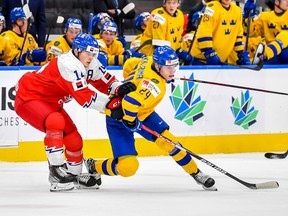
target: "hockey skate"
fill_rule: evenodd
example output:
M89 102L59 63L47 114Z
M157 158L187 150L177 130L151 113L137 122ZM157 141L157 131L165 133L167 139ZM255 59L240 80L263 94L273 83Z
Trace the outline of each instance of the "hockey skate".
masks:
M89 159L84 159L84 162L87 170L90 174L98 176L96 177L97 181L97 185L100 186L102 182L101 179L101 175L97 173L96 169L95 168L95 162L97 161L91 158L87 158Z
M50 170L49 177L49 181L51 184L50 191L53 192L69 191L74 189L74 186L75 176L74 176L70 173L68 171L65 165L66 164L60 165L62 166L49 165L49 172Z
M101 176L97 173L89 174L91 173L83 173L81 174L74 177L76 177L74 183L76 188L79 189L99 189L99 185L101 184Z
M207 175L203 173L198 169L198 172L196 173L191 174L191 175L195 180L198 184L202 185L202 187L206 190L213 191L217 191L217 188L213 185L215 184L215 180L208 175Z
M252 65L258 65L260 61L264 61L265 55L265 45L261 43L259 43L255 53L254 58L252 62Z

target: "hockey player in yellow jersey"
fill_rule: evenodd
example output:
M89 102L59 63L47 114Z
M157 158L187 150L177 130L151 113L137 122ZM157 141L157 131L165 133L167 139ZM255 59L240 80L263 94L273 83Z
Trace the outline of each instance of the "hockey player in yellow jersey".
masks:
M135 27L138 31L142 32L136 36L136 37L132 39L130 46L131 49L133 49L137 50L139 48L144 31L146 27L151 14L148 12L141 12L135 19Z
M192 56L195 58L193 64L205 64L212 65L223 64L223 62L226 62L230 54L233 50L237 52L238 57L237 64L246 65L250 64L249 53L247 52L243 52L244 46L242 41L243 36L242 17L242 13L241 8L229 0L222 0L218 1L214 1L207 3L205 11L201 23L198 28L196 37L193 45L191 51Z
M253 64L257 64L260 60L264 58L265 64L288 64L288 11L287 13L288 5L288 0L268 0L268 5L272 11L261 12L259 17L251 22L250 31L250 35L251 37L260 35L264 35L265 40L266 44L260 43L257 49L254 57Z
M12 30L5 31L1 34L5 39L9 41L9 45L13 51L11 53L12 62L11 65L39 65L39 63L45 60L47 56L46 51L41 49L38 49L38 45L32 35L26 32L28 28L28 21L26 16L22 7L14 7L10 12L10 17L12 24ZM23 42L25 38L25 43ZM23 46L24 43L24 48Z
M46 49L48 54L45 64L46 63L50 61L57 56L58 56L68 51L72 48L72 43L74 39L78 34L82 32L82 23L80 19L76 18L70 18L66 21L64 31L64 35L61 36L53 40L46 45Z
M100 30L103 23L107 21L114 21L112 17L107 14L107 13L102 12L97 14L93 17L92 22L93 32L94 32L96 33L92 35L97 39L97 40L101 38L100 35Z
M99 45L99 48L104 51L108 54L108 65L123 65L126 60L131 57L142 57L143 55L142 53L136 52L136 51L132 49L128 50L125 50L121 42L117 40L117 38L118 28L116 23L112 21L107 21L102 24L100 31L100 39L97 40Z
M146 42L148 44L142 47L139 51L144 54L148 56L152 55L155 47L167 45L174 49L175 51L180 48L180 43L183 31L184 23L184 16L182 12L178 7L180 6L180 0L163 0L163 7L157 8L152 11L151 15L146 28L142 37L140 46Z
M159 147L170 155L176 162L180 166L202 186L205 190L216 190L214 179L203 173L198 169L197 165L190 155L185 152L141 129L142 124L170 139L177 143L177 139L169 132L169 125L155 112L155 108L162 100L166 92L166 85L173 80L175 74L179 67L179 61L176 52L168 46L161 46L154 50L153 56L149 56L142 59L130 59L125 63L124 67L133 68L124 82L130 82L135 84L136 90L126 94L122 100L123 117L121 122L106 115L106 124L107 130L111 144L114 157L104 160L95 160L91 158L85 162L87 168L90 173L98 173L102 175L129 177L134 175L137 172L139 165L137 158L137 151L135 147L134 132L136 132L148 140L154 142Z
M11 52L13 52L13 50L11 50L9 41L7 41L4 37L0 36L0 66L5 66L10 65L12 60L11 57ZM0 14L0 33L2 32L5 27L5 18L1 12Z

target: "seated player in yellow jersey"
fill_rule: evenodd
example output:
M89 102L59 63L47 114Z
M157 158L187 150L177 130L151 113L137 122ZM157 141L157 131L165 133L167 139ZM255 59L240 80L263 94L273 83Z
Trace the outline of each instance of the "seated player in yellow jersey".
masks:
M163 0L163 7L155 8L151 13L150 19L148 21L147 26L144 32L142 37L140 46L142 46L139 51L144 54L148 56L152 55L155 48L159 46L168 45L176 51L180 48L180 43L182 36L184 24L184 16L182 11L178 8L180 5L181 0Z
M111 21L114 22L114 20L109 14L104 12L100 12L93 17L92 21L93 33L95 35L93 35L97 40L101 38L100 35L100 30L103 23L107 21ZM118 36L117 40L121 42L124 48L126 47L126 43L125 36Z
M143 35L143 33L147 25L148 21L150 17L150 13L148 12L143 12L136 16L135 20L134 25L137 30L141 32L141 33L136 36L136 37L132 39L130 46L130 50L131 49L137 50L140 47L141 39Z
M11 53L13 50L11 50L9 41L4 38L5 37L0 36L0 66L5 66L10 65L12 61L11 56L12 56ZM5 30L5 18L1 12L0 15L0 32L1 34L4 28Z
M251 20L250 31L250 36L252 37L262 35L264 35L265 42L267 45L260 43L257 48L252 64L258 64L260 60L264 60L265 64L288 64L288 11L287 13L288 5L288 0L268 0L267 4L271 11L261 12L259 17ZM245 3L244 10L244 17L247 18L248 10L252 8L256 8L254 1L249 0ZM248 22L246 18L245 22L247 27Z
M193 64L198 64L217 65L221 64L226 63L230 53L234 50L237 54L238 59L236 63L239 65L249 65L250 63L249 52L243 52L244 48L243 41L242 12L240 7L239 7L234 3L229 0L221 0L219 1L214 1L207 3L205 10L204 15L198 28L194 43L191 50L191 53L194 58Z
M61 36L53 40L46 45L46 49L48 54L47 58L45 62L46 63L50 61L57 56L58 56L68 51L72 48L72 43L74 39L78 34L82 32L82 23L80 19L76 18L70 18L66 21L64 31L64 35Z
M121 42L117 40L118 27L117 26L115 22L109 21L107 21L102 24L100 31L100 39L98 40L99 48L104 51L108 54L108 65L123 65L126 60L131 57L143 57L144 55L132 49L128 50L125 50Z
M216 190L214 179L200 171L195 162L189 154L168 143L141 129L142 124L175 142L178 140L169 131L169 125L156 113L155 108L162 100L166 92L167 83L171 82L174 78L175 73L179 67L179 61L176 52L168 46L163 46L155 49L153 55L140 59L130 59L125 63L124 68L129 64L130 72L123 84L134 83L137 89L125 95L122 100L123 117L121 122L106 115L106 126L113 152L113 158L101 160L95 160L91 158L85 161L89 173L97 173L103 175L129 177L135 175L139 166L135 144L134 133L136 132L148 140L153 142L172 157L179 166L206 190Z
M10 54L12 59L11 65L25 65L29 66L38 65L46 59L47 55L45 50L39 49L38 45L36 41L32 35L27 32L28 26L30 22L26 16L22 7L14 7L10 12L10 19L12 23L12 29L6 31L1 34L9 43L8 47L9 46L11 50Z

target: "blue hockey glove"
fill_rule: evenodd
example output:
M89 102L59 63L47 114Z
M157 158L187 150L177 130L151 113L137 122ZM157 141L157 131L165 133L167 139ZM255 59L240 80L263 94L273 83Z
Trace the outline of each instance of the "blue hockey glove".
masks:
M194 59L193 56L186 51L180 48L178 50L177 48L176 54L177 54L179 59L183 60L185 63L185 65L192 65Z
M121 42L123 46L124 50L126 46L126 43L125 36L119 36L117 40Z
M196 29L198 26L199 19L201 16L200 11L198 11L194 13L191 19L192 26L193 25Z
M0 61L0 66L7 66L6 62L4 61Z
M238 60L236 62L237 65L250 65L250 59L249 52L247 51L242 51L244 52L239 52L238 55Z
M19 61L18 60L17 58L14 58L11 63L10 65L13 66L24 66L26 62L26 59L25 61L27 54L28 53L24 53Z
M108 66L108 56L106 52L102 50L99 50L98 59L103 66L106 67Z
M27 51L27 56L30 62L42 62L46 60L47 56L46 50L38 49L32 49L34 50Z
M128 57L128 58L133 57L141 58L145 56L145 55L141 53L134 50L135 49L131 49L129 50L125 50L123 54L124 55Z
M106 109L105 114L116 120L121 120L123 118L124 114L122 108L121 102L121 98L116 96L112 97L111 97L110 101L106 104Z
M137 117L133 122L129 122L129 121L123 119L122 122L125 127L126 128L131 131L134 132L140 131L141 129L142 123Z
M251 11L251 17L255 16L256 14L256 3L255 5L254 0L247 0L247 1L244 6L243 15L243 19L245 19L249 17L249 11Z
M130 82L126 82L116 88L115 93L118 96L122 98L129 93L136 90L136 85L134 83Z
M222 64L220 59L216 52L215 51L211 49L211 50L205 52L204 55L206 59L207 65L215 65Z

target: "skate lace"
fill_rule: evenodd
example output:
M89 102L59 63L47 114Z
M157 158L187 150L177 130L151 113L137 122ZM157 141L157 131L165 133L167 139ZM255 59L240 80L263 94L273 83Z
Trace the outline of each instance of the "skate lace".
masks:
M81 175L79 176L78 177L78 181L82 182L83 183L87 183L89 181L90 177L90 175Z
M209 176L204 174L201 172L200 172L196 175L195 176L196 178L199 182L204 183L205 183L208 178L209 180Z

